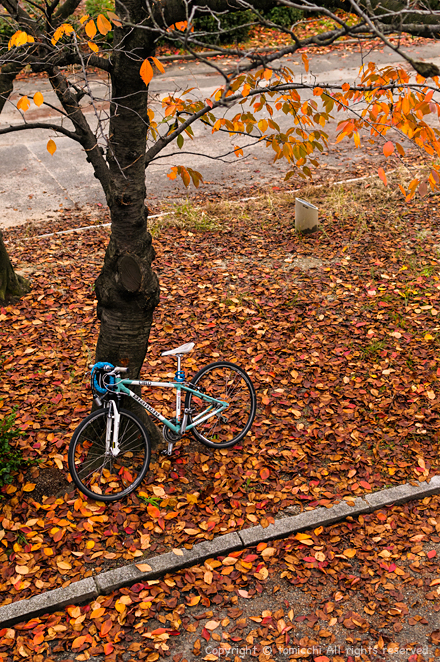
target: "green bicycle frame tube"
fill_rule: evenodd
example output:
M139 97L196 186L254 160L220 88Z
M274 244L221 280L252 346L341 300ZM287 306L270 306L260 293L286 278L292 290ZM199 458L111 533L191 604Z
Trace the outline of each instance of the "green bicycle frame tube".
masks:
M122 379L114 385L115 390L111 392L120 393L129 396L141 405L148 412L163 423L170 429L177 434L182 434L187 430L189 430L213 416L221 412L229 407L229 403L219 400L183 384L174 382L155 382L138 380ZM189 425L185 425L185 429L182 429L182 424L175 425L141 398L134 393L126 386L146 386L166 388L170 388L192 393L198 396L209 404L206 410L197 415ZM188 419L184 414L184 422Z

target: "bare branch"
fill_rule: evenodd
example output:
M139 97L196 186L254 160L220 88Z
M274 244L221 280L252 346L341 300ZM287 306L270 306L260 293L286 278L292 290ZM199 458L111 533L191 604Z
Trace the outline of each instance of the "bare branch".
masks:
M12 18L17 21L20 26L28 32L36 36L38 30L38 26L36 22L32 18L23 8L18 2L18 0L1 0L0 4L4 7Z
M375 34L391 49L412 65L415 70L421 75L426 78L432 77L440 75L440 69L434 63L419 62L414 60L408 55L398 46L394 45L391 41L387 39L383 31L378 29L375 21L370 18L367 14L354 0L350 0L351 5L357 14L361 15L372 31Z
M66 0L58 9L54 14L53 19L55 24L60 24L70 16L71 16L80 4L81 0Z
M11 125L7 127L0 128L0 134L6 134L29 129L47 129L61 133L66 136L77 142L81 142L80 138L76 133L69 130L59 125L51 123L41 122L32 122L28 123L26 122L23 124L15 125Z
M49 76L49 80L66 114L75 127L75 133L78 137L79 141L87 153L87 159L92 165L94 169L95 175L100 181L109 204L112 198L110 173L102 152L98 144L97 139L90 127L78 102L75 94L71 89L64 75L56 68L56 67L52 67L48 70Z

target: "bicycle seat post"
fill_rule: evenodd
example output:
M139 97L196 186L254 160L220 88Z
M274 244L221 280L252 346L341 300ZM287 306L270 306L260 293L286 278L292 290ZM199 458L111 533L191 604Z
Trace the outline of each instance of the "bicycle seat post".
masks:
M178 382L184 382L185 380L185 374L181 367L182 354L178 354L176 355L177 361L177 370L175 376L175 381Z

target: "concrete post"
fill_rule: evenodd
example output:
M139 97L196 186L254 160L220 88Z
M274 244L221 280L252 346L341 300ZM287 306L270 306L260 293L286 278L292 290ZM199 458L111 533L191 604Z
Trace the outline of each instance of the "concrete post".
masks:
M305 234L315 232L318 228L318 208L307 201L297 198L295 198L295 229L299 232Z

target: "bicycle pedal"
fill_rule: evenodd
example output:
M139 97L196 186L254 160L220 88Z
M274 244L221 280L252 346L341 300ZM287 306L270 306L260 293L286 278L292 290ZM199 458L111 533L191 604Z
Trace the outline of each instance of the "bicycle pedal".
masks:
M161 452L162 455L170 457L172 454L173 449L172 445L169 444L167 448L163 449Z

